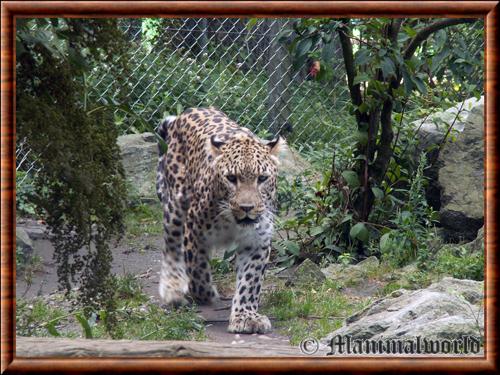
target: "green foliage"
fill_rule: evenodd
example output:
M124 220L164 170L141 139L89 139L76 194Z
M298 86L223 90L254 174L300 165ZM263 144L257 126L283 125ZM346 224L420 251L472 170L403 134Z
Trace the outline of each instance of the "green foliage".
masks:
M141 113L141 117L146 119L153 118L152 124L156 124L168 114L177 114L179 109L214 106L221 109L232 119L237 120L240 124L253 130L265 129L268 116L268 106L264 101L254 100L267 94L269 77L266 72L257 68L248 70L237 63L241 60L252 66L252 55L241 56L241 59L229 58L245 52L236 45L208 45L206 53L196 54L196 45L186 49L186 41L174 41L180 35L169 35L174 39L169 39L165 33L158 33L158 27L170 26L174 20L164 19L143 21L143 28L152 39L142 40L140 45L134 45L137 49L131 62L138 65L128 76L125 86L128 90L128 103L134 103L130 112ZM339 133L350 132L345 127L353 123L348 114L338 111L338 118L332 119L318 115L323 113L334 112L336 108L342 108L348 99L342 86L334 90L322 83L313 81L296 82L292 80L288 90L291 94L288 106L294 109L289 120L293 127L293 132L287 140L291 143L304 143L311 141L311 135L308 129L314 129L315 138L323 137L327 139L340 138ZM121 133L151 131L151 125L124 111L117 111L114 120ZM91 75L88 81L89 86L105 88L117 78L112 74L104 72ZM320 94L327 91L335 93L335 98ZM303 92L311 92L311 95L304 96ZM141 82L149 82L146 88Z
M286 219L277 219L277 230L282 233L282 238L273 242L273 246L278 250L278 261L285 266L289 266L306 254L310 253L325 257L332 256L344 252L342 245L352 246L347 236L353 218L348 209L352 192L346 182L336 170L332 170L323 173L320 180L315 180L314 176L310 176L314 182L307 182L306 177L297 177L292 183L281 180L278 186L278 196L281 212L279 216ZM287 214L293 212L293 217Z
M115 291L111 297L115 301L116 307L113 311L103 309L86 314L83 308L59 308L41 299L30 301L19 299L16 304L16 331L19 336L44 336L69 337L130 339L141 340L201 340L205 338L203 322L196 312L196 307L178 309L171 311L166 311L157 305L149 302L148 296L143 293L141 285L133 275L128 274L115 279ZM107 314L112 314L115 321L111 329L105 323L110 320Z
M159 204L150 205L148 204L139 204L139 205L131 207L130 206L126 212L125 219L126 234L130 236L140 236L145 234L156 235L163 233L163 212Z
M419 258L427 259L429 250L427 245L434 236L431 229L432 223L436 218L436 214L428 205L425 196L424 184L426 180L424 176L424 169L426 166L426 158L424 153L422 153L418 167L407 192L408 199L404 205L397 209L397 215L388 221L394 225L394 229L385 229L380 239L380 252L385 260L397 266L403 266Z
M36 212L36 206L33 202L35 193L35 190L32 184L32 180L30 176L26 172L22 171L16 171L16 214L24 216L35 216Z
M65 311L59 308L51 306L41 299L38 299L30 302L22 299L17 299L16 304L16 334L20 336L47 336L51 335L49 329L53 331L52 328L47 328L47 325L52 326L52 322L57 321L66 315Z
M463 246L455 247L448 245L439 251L435 258L430 262L430 267L433 272L444 275L449 275L455 278L463 279L484 280L484 275L485 263L484 252L480 251L475 252L471 252Z
M234 245L225 251L222 259L220 259L213 257L210 261L211 268L214 275L219 275L223 276L233 271L233 267L231 263L231 259L235 254L238 247Z
M351 111L356 120L357 126L353 164L341 173L354 193L351 198L353 215L355 223L350 232L350 237L358 242L358 253L363 253L371 237L370 220L381 221L386 214L379 206L387 207L384 201L390 200L391 206L388 212L392 212L404 205L405 192L401 192L408 184L415 167L408 156L415 143L415 131L405 116L425 113L430 108L442 108L468 95L479 95L482 91L482 51L471 51L470 46L483 38L483 23L471 20L395 19L341 19L303 19L295 22L293 39L291 32L283 38L299 67L309 58L321 61L321 68L332 66L330 49L337 37L342 49L351 99ZM391 219L393 224L411 227L412 223L420 221L419 214L412 220L413 214L401 209L399 217ZM408 249L414 252L418 235L407 239L412 245L405 243L402 258L413 258ZM399 246L398 232L394 232L383 237L385 246ZM331 78L326 74L318 75L317 79L327 81ZM462 41L462 32L467 33L468 45ZM374 208L378 212L376 217L371 214Z
M369 300L349 297L339 291L339 286L332 280L328 280L317 288L288 287L280 286L263 294L262 311L272 317L276 319L274 324L281 330L290 337L291 344L296 345L303 339L309 337L321 338L339 328L346 317L366 306Z
M123 59L118 60L117 56L123 56L126 47L113 19L18 19L17 23L16 46L17 61L16 72L16 109L17 131L19 139L26 139L30 148L37 157L37 163L41 168L34 178L33 185L36 196L35 202L54 236L55 257L60 285L68 291L78 275L81 283L80 303L87 308L86 313L101 306L112 311L111 253L107 242L123 229L122 221L125 193L123 173L116 138L118 134L112 119L112 111L91 111L99 105L88 96L85 76L95 63L112 71L124 69ZM120 80L116 80L114 87L119 86Z

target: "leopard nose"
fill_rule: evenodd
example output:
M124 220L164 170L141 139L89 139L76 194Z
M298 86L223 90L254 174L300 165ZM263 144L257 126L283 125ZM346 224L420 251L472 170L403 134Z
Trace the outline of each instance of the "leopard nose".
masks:
M245 212L247 213L251 211L255 206L253 205L249 205L245 204L247 205L240 205L240 209Z

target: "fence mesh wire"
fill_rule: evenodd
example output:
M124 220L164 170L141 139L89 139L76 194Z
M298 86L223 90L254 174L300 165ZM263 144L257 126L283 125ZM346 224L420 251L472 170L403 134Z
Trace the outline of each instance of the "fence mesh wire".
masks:
M120 26L129 42L130 69L125 78L126 94L115 92L114 78L103 66L95 67L87 79L93 98L104 103L114 102L123 108L115 112L115 121L122 134L144 131L144 122L154 129L165 116L175 114L189 107L215 106L241 125L248 127L260 135L283 133L289 142L299 146L315 141L327 141L335 138L339 123L348 123L354 121L349 112L349 97L340 45L336 44L330 78L326 82L314 80L309 69L311 59L302 66L294 66L288 50L279 40L285 30L290 29L294 20L288 19L260 19L252 21L249 28L249 19L164 19L160 28L145 27L149 23L160 22L152 19L120 19ZM17 169L33 173L37 170L36 159L30 156L25 140L18 140L16 153ZM482 37L471 48L473 54L480 54L484 47L484 41Z
M155 125L160 122L162 117L187 107L214 106L229 114L233 120L258 132L274 133L292 131L294 140L303 139L306 132L308 140L326 135L316 133L319 123L324 133L334 117L346 112L348 96L342 59L336 59L332 69L337 78L326 84L313 81L307 65L293 68L289 52L278 40L282 31L291 27L292 20L260 19L249 29L246 19L177 19L162 28L161 33L155 36L156 45L148 47L148 42L140 23L123 20L122 26L131 43L131 71L127 81L129 91L128 104L132 112L143 120ZM113 96L111 78L97 69L90 78L97 99L106 99ZM137 120L129 118L121 131L125 133L134 131ZM340 45L335 52L340 57Z

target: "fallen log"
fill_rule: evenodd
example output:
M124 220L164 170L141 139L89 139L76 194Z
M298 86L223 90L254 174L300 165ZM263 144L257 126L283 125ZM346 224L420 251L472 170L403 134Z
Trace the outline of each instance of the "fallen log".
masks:
M16 339L16 356L21 357L115 357L247 357L304 356L297 346L279 345L252 343L231 344L225 343L189 341L154 341L122 340L82 339L53 338L39 337L18 337Z

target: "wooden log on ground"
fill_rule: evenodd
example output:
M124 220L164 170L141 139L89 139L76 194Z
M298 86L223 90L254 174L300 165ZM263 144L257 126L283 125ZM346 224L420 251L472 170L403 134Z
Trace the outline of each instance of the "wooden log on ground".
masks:
M21 357L137 357L259 357L282 356L304 356L296 346L249 343L234 344L211 342L183 341L149 341L127 340L79 339L36 337L18 337L16 339L16 356Z

